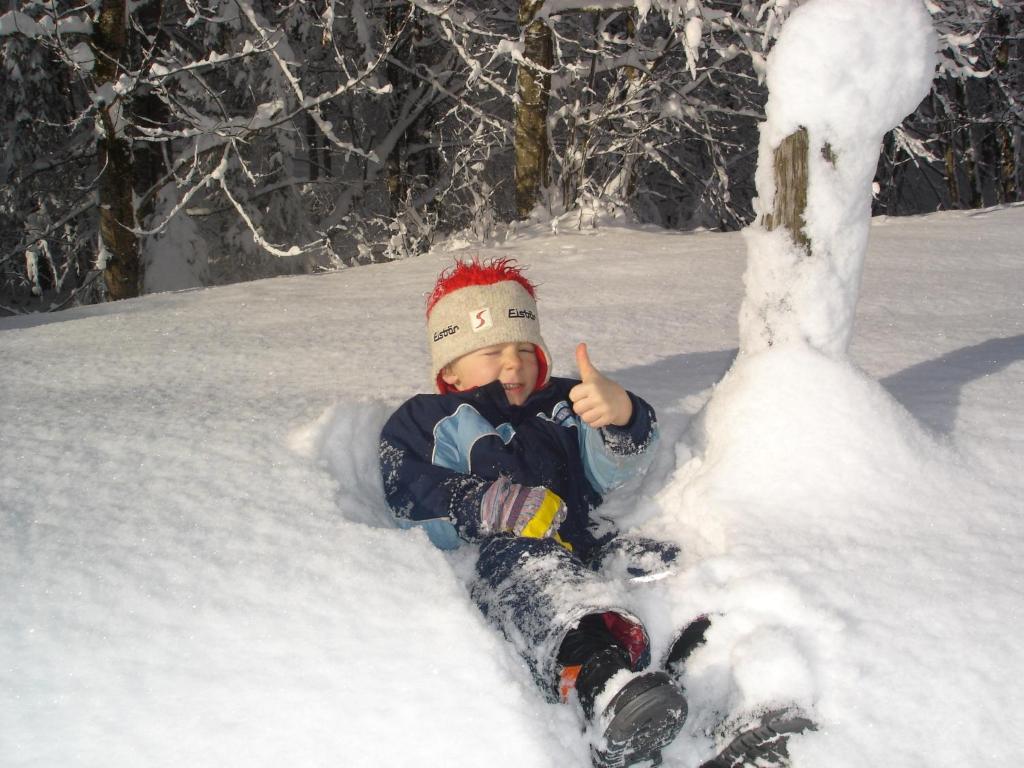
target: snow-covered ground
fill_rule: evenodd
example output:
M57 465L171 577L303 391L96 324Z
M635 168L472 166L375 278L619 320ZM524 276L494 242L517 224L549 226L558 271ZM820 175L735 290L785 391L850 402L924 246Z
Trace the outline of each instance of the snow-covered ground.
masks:
M53 315L0 319L0 766L588 766L587 749L573 708L545 703L523 666L477 613L458 577L469 554L441 554L420 533L393 529L384 507L376 467L376 433L390 409L426 384L423 296L451 254L439 253L406 262L150 297ZM821 727L792 743L795 767L955 766L1010 763L1024 750L1023 552L1024 446L1024 206L873 222L851 352L854 367L796 347L745 357L702 410L735 356L745 254L740 234L681 234L632 227L527 231L493 252L531 264L557 374L572 374L574 344L587 340L594 364L653 402L665 436L652 472L606 504L623 525L680 542L687 559L671 580L630 588L661 653L675 627L706 611L715 621L687 674L691 721L666 754L667 765L692 768L713 749L708 727L762 707L793 702L810 712Z

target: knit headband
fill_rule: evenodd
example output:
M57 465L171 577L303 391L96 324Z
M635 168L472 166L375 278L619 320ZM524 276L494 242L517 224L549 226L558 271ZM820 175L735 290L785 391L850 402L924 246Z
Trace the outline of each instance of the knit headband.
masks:
M515 280L504 280L487 285L472 285L456 289L438 299L429 312L427 326L428 343L432 361L432 380L437 391L444 392L449 389L439 375L444 368L461 357L482 348L494 345L521 342L532 343L536 348L539 367L537 388L544 386L549 379L551 358L540 332L540 324L536 300L524 286Z

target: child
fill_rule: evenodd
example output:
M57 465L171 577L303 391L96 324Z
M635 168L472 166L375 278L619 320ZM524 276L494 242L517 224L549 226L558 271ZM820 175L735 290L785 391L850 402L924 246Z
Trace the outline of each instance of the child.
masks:
M650 641L639 620L622 607L626 597L603 574L618 567L633 579L646 580L669 574L680 550L675 545L610 533L600 536L591 514L601 503L603 494L647 469L658 434L653 408L600 373L591 363L584 343L575 351L582 380L551 378L549 352L541 336L534 287L512 261L499 259L489 262L458 262L438 278L427 305L427 328L435 395L418 395L401 406L381 430L380 458L386 497L401 527L422 526L435 546L452 550L465 540L479 544L471 595L481 610L517 649L547 697L566 701L574 693L592 732L594 764L602 768L660 759L660 752L681 730L688 709L677 680L690 653L703 643L710 621L699 616L677 636L664 660L665 671L643 671L650 663ZM785 707L758 715L701 768L788 765L787 737L816 727L797 708Z
M592 367L584 344L576 350L582 381L551 378L551 356L541 336L535 289L511 260L459 262L440 276L428 301L427 320L435 395L418 395L401 406L382 429L380 457L386 496L400 526L422 526L434 544L448 550L465 541L480 543L471 595L485 615L501 630L525 660L545 694L566 700L573 690L595 737L594 757L596 765L623 766L654 757L681 729L687 710L682 691L665 671L640 672L650 663L649 638L638 620L622 607L613 587L597 574L604 562L635 556L629 571L638 576L656 576L650 564L665 571L679 552L675 545L596 534L591 512L602 503L601 495L647 469L658 434L653 408ZM676 648L671 656L674 661L690 649Z

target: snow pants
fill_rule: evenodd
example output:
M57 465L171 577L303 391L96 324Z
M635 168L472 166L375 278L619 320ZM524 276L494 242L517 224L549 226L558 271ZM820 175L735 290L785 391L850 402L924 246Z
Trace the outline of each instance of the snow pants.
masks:
M608 578L600 573L607 562L620 560L632 550L642 550L648 561L667 566L674 562L679 550L673 545L646 540L616 539L596 552L586 564L553 540L497 535L481 543L471 595L483 614L498 628L526 662L539 686L550 700L558 699L558 652L566 636L585 616L611 614L613 623L621 623L621 631L635 637L637 649L631 649L635 669L644 668L650 661L650 643L640 621L626 609L627 599L623 581ZM627 567L626 575L636 575Z

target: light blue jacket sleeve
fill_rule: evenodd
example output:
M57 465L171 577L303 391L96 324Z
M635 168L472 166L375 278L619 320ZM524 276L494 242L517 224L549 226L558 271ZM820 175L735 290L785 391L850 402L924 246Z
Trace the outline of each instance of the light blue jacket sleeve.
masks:
M596 429L579 420L579 439L584 468L588 481L599 493L604 494L647 470L653 458L653 449L660 437L653 409L642 399L630 393L633 404L633 417L630 423L623 427L607 427Z

